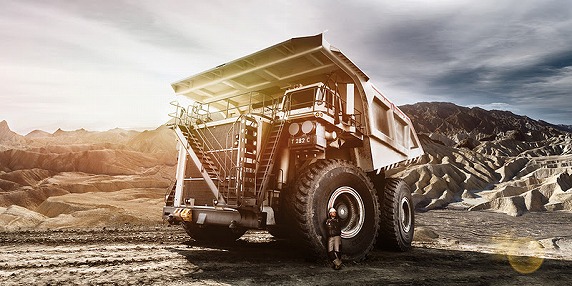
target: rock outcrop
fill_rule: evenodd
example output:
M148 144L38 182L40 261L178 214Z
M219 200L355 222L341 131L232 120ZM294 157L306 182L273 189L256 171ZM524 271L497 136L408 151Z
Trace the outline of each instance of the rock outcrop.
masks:
M563 210L572 211L572 187L570 179L572 172L572 134L568 133L565 128L534 120L505 111L488 111L478 108L467 108L448 103L419 103L401 107L412 119L426 153L417 164L397 168L389 171L388 175L402 177L412 188L414 200L418 209L457 208L476 210L493 210L517 216L529 211L548 211Z
M0 126L0 220L3 224L0 230L12 230L41 227L48 228L93 227L102 225L159 223L160 219L159 215L164 193L173 182L176 159L175 141L172 130L162 126L155 130L142 132L117 129L101 132L94 132L81 129L73 131L58 130L52 134L37 129L24 136L18 135L9 129L7 124L4 120Z

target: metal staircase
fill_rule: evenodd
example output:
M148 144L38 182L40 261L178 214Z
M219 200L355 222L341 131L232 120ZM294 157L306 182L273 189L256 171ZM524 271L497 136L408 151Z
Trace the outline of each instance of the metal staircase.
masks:
M217 186L213 181L219 181L217 172L212 161L209 158L201 144L195 137L190 129L185 125L179 124L175 124L174 127L175 132L181 145L186 150L186 156L188 156L199 170L203 179L217 200L224 204L226 203L224 198L220 194ZM182 193L183 181L177 181L176 192ZM193 178L184 178L184 181L189 180L193 180ZM182 171L184 174L184 167L182 170L178 170L177 172ZM178 200L175 197L175 202Z
M256 119L250 116L242 116L238 147L239 152L238 153L237 183L236 187L239 194L242 194L241 205L246 206L253 206L256 202L255 196L256 194L256 180L257 152L258 130L258 123Z
M231 114L237 110L236 106L225 110L211 111L208 104L197 103L186 109L173 102L177 109L175 113L170 114L174 119L172 126L182 146L179 156L180 164L178 164L176 190L166 201L174 205L183 204L183 188L187 188L192 192L196 190L202 195L205 183L216 199L216 205L225 207L251 209L255 211L260 207L264 197L264 192L270 179L273 166L273 162L284 124L282 120L277 122L276 117L278 99L273 99L267 104L248 104L248 111L241 114L234 120L209 123L213 118L218 119L222 113L228 120ZM190 158L200 172L203 178L186 178L185 174L186 161ZM274 119L264 141L259 138L260 120L259 116L263 118L270 118ZM201 196L202 204L209 194L205 193ZM265 142L262 150L259 146L261 142Z
M260 154L259 159L259 165L256 174L256 186L258 186L257 193L258 200L261 202L264 198L264 191L267 189L269 180L272 175L271 172L274 164L277 148L279 146L283 128L285 124L285 120L281 120L275 119L273 123L272 127L268 135L264 149Z
M213 147L213 143L208 141L203 133L208 131L192 127L182 124L175 125L175 130L180 132L182 138L179 138L183 145L187 145L187 153L196 157L195 164L204 175L203 178L207 181L211 180L213 184L207 183L220 204L230 207L251 206L256 205L256 175L257 157L258 123L254 117L243 115L237 119L239 131L236 135L236 142L234 148L227 148L218 143L219 147ZM228 160L222 159L212 153L219 150L224 155L218 155L222 157L229 157ZM227 136L228 137L235 133L232 129ZM191 180L196 181L198 178L188 178L187 180ZM230 155L236 156L230 159ZM226 162L231 160L230 164Z
M207 154L203 145L198 139L198 135L196 130L187 127L182 125L178 126L187 139L191 148L194 150L198 158L201 162L203 167L212 180L220 181L220 176L217 168L211 157Z
M165 194L165 205L167 206L171 206L174 204L174 200L176 187L176 183L173 183L170 188L169 188Z

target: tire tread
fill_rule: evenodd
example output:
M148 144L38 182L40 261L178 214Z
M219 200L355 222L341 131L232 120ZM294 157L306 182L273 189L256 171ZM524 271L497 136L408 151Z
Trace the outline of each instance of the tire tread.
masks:
M395 207L395 201L398 188L400 183L406 183L402 180L397 178L387 178L385 181L385 189L381 193L381 206L382 204L381 214L380 233L378 241L378 246L384 249L394 251L406 251L411 248L411 244L403 241L400 238L399 219ZM412 211L411 215L414 215Z
M353 169L357 168L350 162L336 159L329 159L327 160L320 160L310 165L304 170L300 174L296 181L294 189L287 193L286 199L288 211L293 218L291 222L290 229L293 233L292 238L305 250L313 257L321 257L325 255L325 251L322 250L322 245L314 238L310 236L314 227L312 223L306 219L311 216L311 209L309 197L313 195L312 183L317 179L320 174L325 174L328 170L339 167ZM378 201L374 186L370 179L358 168L360 176L367 186L371 193L373 199ZM358 261L364 259L367 253L373 249L376 244L378 232L376 228L373 241L361 255L352 259ZM376 204L378 208L375 212L377 214L374 221L375 225L379 225L380 218L379 213L380 213L379 204Z

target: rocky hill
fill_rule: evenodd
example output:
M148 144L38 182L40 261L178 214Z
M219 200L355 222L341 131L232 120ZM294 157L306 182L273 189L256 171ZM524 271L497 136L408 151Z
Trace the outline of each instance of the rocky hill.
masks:
M424 102L411 105L406 105L400 106L400 109L410 116L418 133L435 134L444 135L457 143L465 139L470 138L482 141L489 141L510 138L521 141L537 141L546 139L561 135L568 130L565 126L561 126L553 125L543 121L534 120L526 116L517 115L509 111L492 110L488 111L477 107L471 108L459 106L451 103L439 102Z
M0 122L0 150L2 150L3 146L8 145L22 145L26 143L26 139L22 136L14 132L9 128L8 123L4 120Z
M476 210L494 210L517 216L529 211L541 211L572 210L572 135L563 127L535 120L506 111L488 111L478 108L467 108L448 103L419 103L400 107L412 119L426 153L418 163L392 170L387 174L404 178L413 189L417 209L458 208Z
M176 161L175 137L172 131L164 126L142 132L120 129L98 132L84 130L66 131L59 129L53 133L36 130L22 136L10 130L7 121L1 121L0 126L0 220L0 230L12 230L22 228L58 228L108 226L127 223L136 224L160 223L160 217L146 212L150 208L159 208L163 201L164 192L172 183Z

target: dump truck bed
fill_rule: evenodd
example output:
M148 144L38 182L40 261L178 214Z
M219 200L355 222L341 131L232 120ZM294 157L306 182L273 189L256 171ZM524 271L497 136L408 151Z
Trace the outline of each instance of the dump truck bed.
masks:
M208 104L211 108L228 109L229 102L245 112L255 103L282 97L287 90L300 85L308 85L318 82L323 82L334 75L337 83L355 85L355 110L364 115L360 120L364 127L364 146L368 151L358 153L358 163L362 169L368 171L377 170L391 166L399 162L416 158L423 154L419 140L410 119L372 84L369 77L338 49L328 43L321 34L313 36L293 38L262 50L176 82L171 85L177 95L185 96L196 102Z

